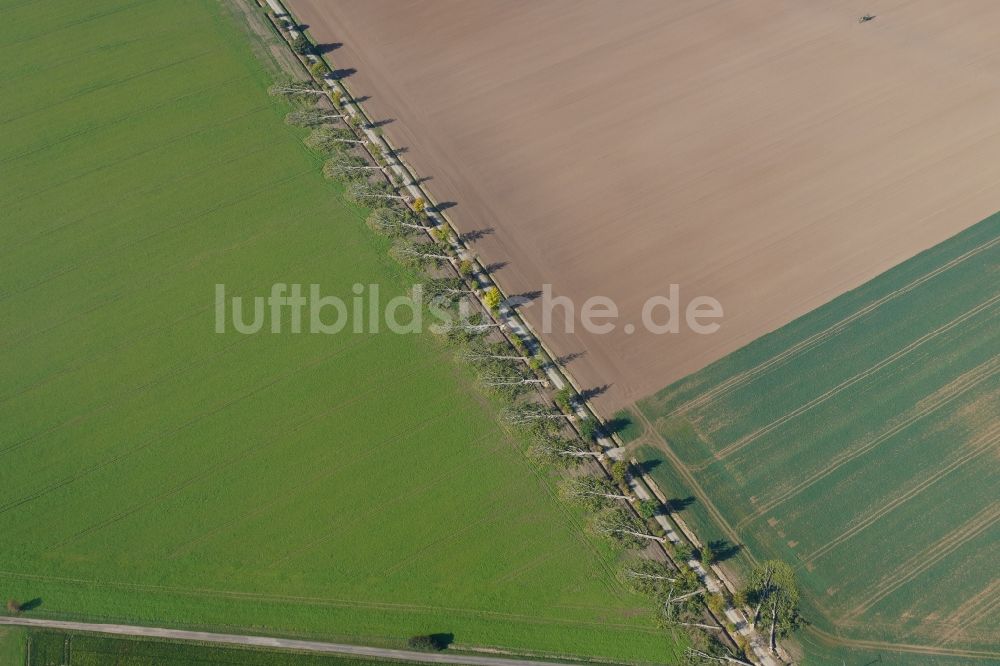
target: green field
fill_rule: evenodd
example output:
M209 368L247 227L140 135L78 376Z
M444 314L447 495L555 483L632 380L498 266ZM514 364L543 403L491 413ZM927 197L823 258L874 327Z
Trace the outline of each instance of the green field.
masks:
M626 592L614 580L618 552L585 537L581 514L558 503L548 473L527 462L517 442L497 425L494 405L478 396L469 370L455 363L453 352L430 335L354 334L323 335L214 333L214 287L223 282L231 295L266 296L272 282L315 284L350 299L352 283L379 283L384 299L403 293L414 278L386 258L386 243L363 226L363 211L344 204L337 186L321 178L320 160L282 120L287 108L265 94L274 69L253 53L266 53L229 0L68 0L52 2L0 1L0 74L6 86L0 101L0 210L0 597L30 602L29 616L78 618L302 636L395 646L417 633L453 632L456 644L651 662L670 661L675 647L652 623L650 602Z
M87 634L69 634L46 631L31 631L30 636L30 660L26 665L23 653L17 666L189 666L196 664L207 666L376 666L387 664L395 666L413 666L411 662L391 662L342 656L274 651L154 640L137 639Z
M814 626L802 636L818 663L827 663L822 650L837 643L882 653L907 664L928 652L942 664L967 658L999 659L1000 604L1000 500L997 496L1000 449L1000 216L994 216L703 370L638 403L647 430L635 447L666 494L688 499L681 514L706 539L720 539L743 547L730 562L738 572L756 559L779 558L796 565L805 600L804 615ZM914 651L893 657L886 644L903 645ZM874 655L854 652L861 664Z
M24 650L27 633L26 631L16 627L0 627L0 665L5 666L24 666L25 654Z

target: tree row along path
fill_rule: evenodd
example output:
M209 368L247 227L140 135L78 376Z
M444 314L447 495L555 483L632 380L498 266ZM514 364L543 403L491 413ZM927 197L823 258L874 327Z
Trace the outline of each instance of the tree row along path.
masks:
M432 229L442 226L456 230L448 243L459 259L471 262L475 269L471 278L481 290L477 297L481 301L481 294L491 287L499 287L474 255L461 241L456 228L437 207L434 199L422 186L411 170L400 159L397 152L373 126L361 105L351 94L347 87L330 72L321 76L330 93L335 92L341 96L343 111L350 117L365 121L358 124L358 129L370 145L378 147L386 158L387 164L384 170L388 175L396 177L413 201L422 200L428 204L424 211L430 220L429 235ZM734 624L737 633L748 641L757 663L763 666L777 666L782 662L771 654L766 642L740 611L730 605L725 610L726 619ZM506 302L506 297L499 310L498 320L532 352L542 349L552 358L556 358L527 323ZM579 394L579 387L565 368L550 362L542 370L556 391L570 384ZM280 0L264 0L280 20L285 20L289 38L294 40L300 33L295 29L300 25ZM726 586L697 561L693 560L688 563L696 572L710 592L721 592ZM595 441L611 461L622 460L625 452L616 441L607 436L601 436ZM592 415L599 416L592 407L576 402L573 407L574 418L582 421ZM681 539L665 516L661 515L656 518L672 543L679 543ZM639 499L658 499L634 478L628 485ZM319 61L315 55L309 54L306 58L311 62ZM489 308L483 303L484 310L489 313ZM458 661L448 663L474 663Z
M484 656L453 654L445 652L424 652L263 636L227 634L131 625L90 623L17 617L0 617L0 625L57 630L68 632L88 632L142 638L216 644L317 653L351 655L413 662L443 664L457 664L471 666L567 666L563 663Z

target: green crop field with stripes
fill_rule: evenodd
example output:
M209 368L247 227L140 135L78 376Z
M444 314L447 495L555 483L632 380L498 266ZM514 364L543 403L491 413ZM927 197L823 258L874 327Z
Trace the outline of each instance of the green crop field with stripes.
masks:
M730 563L743 572L756 560L779 558L795 565L803 592L806 618L814 625L802 638L817 647L834 645L841 636L844 646L893 654L892 645L904 646L898 664L925 658L936 663L962 663L968 659L998 659L994 643L1000 629L996 606L1000 597L995 563L1000 555L1000 501L997 496L1000 445L1000 216L994 216L638 404L645 431L635 448L665 493L683 500L681 515L706 539L740 547Z

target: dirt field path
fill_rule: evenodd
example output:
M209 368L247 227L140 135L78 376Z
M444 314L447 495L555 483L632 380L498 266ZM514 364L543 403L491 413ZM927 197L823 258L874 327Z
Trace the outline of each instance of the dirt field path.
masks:
M100 633L113 635L186 641L321 653L354 655L424 663L447 664L461 664L473 666L566 666L552 662L480 656L470 656L444 653L412 651L260 636L224 634L140 626L60 621L17 617L0 617L0 625Z

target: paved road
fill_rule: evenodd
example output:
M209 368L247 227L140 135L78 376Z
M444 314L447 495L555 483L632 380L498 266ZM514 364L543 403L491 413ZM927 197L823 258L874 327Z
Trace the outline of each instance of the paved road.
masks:
M0 617L0 625L10 625L71 631L81 631L107 634L234 645L293 650L319 653L342 654L437 664L459 664L473 666L567 666L558 663L483 656L469 656L456 654L412 651L260 636L224 634L140 626L75 622L16 617Z

